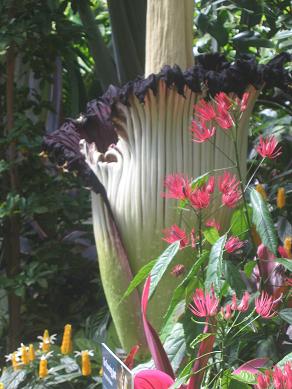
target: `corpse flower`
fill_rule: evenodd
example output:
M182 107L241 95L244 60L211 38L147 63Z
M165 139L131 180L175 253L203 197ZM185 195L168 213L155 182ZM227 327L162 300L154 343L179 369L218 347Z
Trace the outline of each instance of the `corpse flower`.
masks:
M189 177L199 177L204 171L231 166L226 154L233 159L231 141L215 122L216 135L213 139L216 147L208 142L201 145L191 141L190 134L193 106L203 99L203 91L207 97L213 98L222 91L227 96L242 95L249 91L249 99L238 124L238 141L243 169L246 162L248 121L259 90L263 86L287 87L288 73L282 66L288 57L282 54L268 64L258 65L254 58L243 56L230 63L220 54L209 54L197 57L194 64L192 45L192 0L168 2L168 8L161 6L162 2L154 0L147 0L146 56L145 77L140 77L122 87L110 86L104 95L88 104L86 112L77 119L68 119L59 130L45 137L44 148L54 161L67 170L77 172L84 177L85 186L92 191L92 217L102 283L113 320L123 347L128 351L133 344L145 344L142 328L142 319L139 313L139 295L137 290L120 304L120 299L135 274L152 258L157 258L166 243L160 240L161 231L174 224L179 224L178 215L174 208L172 199L160 195L164 190L164 178L177 171ZM155 326L159 327L170 300L171 292L179 281L170 276L162 280L159 291L154 297L150 315ZM234 206L238 200L237 192L224 201L229 206ZM217 219L223 224L222 216L227 213L222 210ZM226 113L222 112L220 117L226 121ZM188 257L183 265L188 265Z

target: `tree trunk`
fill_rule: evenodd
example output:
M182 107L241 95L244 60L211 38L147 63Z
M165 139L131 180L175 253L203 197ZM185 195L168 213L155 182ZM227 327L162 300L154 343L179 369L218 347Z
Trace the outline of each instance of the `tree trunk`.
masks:
M6 263L6 271L8 277L14 277L20 272L20 220L18 215L12 215L6 221L6 231L4 239L5 240L4 247L5 251L4 255ZM7 51L7 80L6 91L7 117L6 136L13 130L14 123L14 83L15 55L14 48L10 47ZM15 349L19 343L20 327L20 315L21 299L12 292L10 292L8 296L9 323L8 340L8 350L10 351ZM15 196L19 189L19 179L16 164L16 158L17 154L15 141L11 141L8 150L8 160L10 164L9 172L10 190Z

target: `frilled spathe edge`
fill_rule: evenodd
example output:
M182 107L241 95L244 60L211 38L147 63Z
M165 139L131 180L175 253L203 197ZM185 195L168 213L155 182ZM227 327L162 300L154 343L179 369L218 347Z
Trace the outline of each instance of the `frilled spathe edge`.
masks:
M285 63L291 60L292 56L287 53L281 53L267 64L258 64L254 56L242 55L232 63L228 62L222 54L216 53L214 54L205 54L197 57L195 65L183 72L178 66L164 66L159 74L151 74L146 79L141 77L129 82L122 87L110 86L103 96L88 103L86 113L80 115L79 119L67 119L60 129L46 136L43 143L43 149L48 153L51 160L60 166L65 165L68 171L77 171L85 180L85 184L97 193L104 189L89 169L80 150L79 143L81 139L85 139L89 144L94 142L98 152L105 153L111 144L116 144L118 139L112 119L117 102L128 106L130 97L135 95L142 104L149 89L156 95L158 90L159 81L163 80L167 86L176 89L179 94L184 96L185 86L194 92L214 96L217 92L234 93L241 96L249 84L259 90L263 85L267 88L278 87L291 95L291 75L284 67Z

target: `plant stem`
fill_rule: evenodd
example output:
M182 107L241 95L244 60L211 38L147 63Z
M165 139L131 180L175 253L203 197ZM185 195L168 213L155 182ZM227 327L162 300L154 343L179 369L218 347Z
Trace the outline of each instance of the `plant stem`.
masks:
M251 230L251 223L249 217L248 210L248 206L245 197L245 188L244 188L242 176L240 166L239 156L237 144L236 140L234 138L234 143L236 162L236 166L240 183L240 186L243 200L244 204L245 211L246 215L246 219L249 227L249 230Z
M202 252L202 212L200 209L198 214L199 226L199 253L201 256Z
M246 185L245 189L243 190L246 191L254 177L257 172L262 164L264 162L265 158L263 158L260 163L257 167L255 171L254 172Z

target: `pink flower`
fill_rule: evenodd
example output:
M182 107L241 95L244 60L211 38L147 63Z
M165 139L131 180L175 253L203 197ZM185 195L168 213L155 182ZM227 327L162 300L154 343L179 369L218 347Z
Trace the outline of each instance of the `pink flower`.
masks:
M241 101L240 102L240 111L243 112L247 109L247 106L249 97L249 93L247 92L245 92L242 97Z
M228 111L232 105L232 101L229 98L224 92L221 92L217 94L216 93L215 100L219 110L220 109L223 110Z
M206 189L205 187L201 187L203 188L196 189L189 195L189 199L193 207L197 209L201 209L206 208L209 206L210 200L210 194Z
M196 243L195 230L196 229L192 228L190 236L191 236L191 244L192 248L196 248Z
M224 176L219 176L218 181L219 192L225 193L239 189L240 183L237 179L236 175L232 175L230 172L226 171L225 171L223 175Z
M268 371L266 371L265 374L262 374L258 375L257 380L257 385L255 385L255 388L258 389L268 389L270 385L271 380L270 377L270 372Z
M151 389L155 388L164 389L168 389L174 382L174 380L167 374L162 371L158 370L143 370L134 375L134 389Z
M216 315L218 311L219 299L216 297L213 289L211 290L211 294L206 293L205 296L202 289L196 289L196 292L193 297L193 301L194 305L190 305L190 309L193 314L198 317L211 317Z
M205 121L209 121L214 119L216 115L216 113L212 105L204 100L205 99L201 99L194 107L195 111L195 114Z
M231 236L227 241L225 245L225 248L228 253L231 253L239 249L244 246L245 242L240 240L238 237Z
M240 303L237 307L237 310L241 312L246 312L248 310L249 304L250 295L249 294L246 290L243 295L242 299Z
M278 249L278 251L281 257L286 258L288 258L288 254L283 246L279 246Z
M228 304L223 308L222 306L221 310L222 316L223 316L225 320L229 320L232 316L233 314L231 309L231 305L229 304Z
M278 142L274 136L270 136L264 139L263 139L261 135L260 139L259 144L256 149L259 154L264 158L266 157L270 159L274 159L278 157L278 156L282 154L282 150L279 146L277 150Z
M279 367L275 366L273 372L273 377L274 385L275 389L284 389L288 387L284 386L286 381L285 378L285 377L282 371Z
M191 130L193 134L193 136L192 140L197 143L202 143L211 138L215 133L215 127L210 128L207 128L205 122L201 122L199 125L194 119L192 122L192 128Z
M215 177L213 176L211 176L208 181L209 182L205 185L206 191L210 194L212 194L214 192L215 184Z
M179 276L185 273L185 266L182 264L178 264L174 266L171 272L171 276L172 275L176 277L180 277Z
M263 374L259 375L257 378L257 385L254 387L257 389L267 389L271 387L278 389L292 389L292 366L290 361L284 365L283 369L279 368L278 366L274 366L273 370L268 370Z
M227 111L221 110L222 111L218 111L218 113L216 117L216 121L221 128L225 130L230 129L234 124L231 116Z
M222 194L222 204L230 208L234 208L237 204L238 202L241 198L241 193L237 190L233 190Z
M168 191L168 193L163 193L162 196L166 198L171 198L180 200L184 200L187 196L187 194L189 190L189 185L188 178L185 176L181 174L172 174L174 175L169 175L165 178L164 185L165 187Z
M262 317L266 319L273 318L276 314L276 312L272 310L274 306L278 300L274 300L272 296L268 295L269 294L264 291L263 291L260 296L255 299L255 304L256 312Z
M210 219L206 221L205 225L208 227L213 227L217 229L219 231L221 230L221 226L220 223L219 223L214 219Z
M237 299L236 294L233 294L232 299L231 309L235 311L236 309L237 311Z
M287 389L292 389L292 365L291 360L284 365L284 373L286 377L286 381Z
M163 232L165 236L164 238L161 238L168 243L173 243L177 241L180 241L180 249L183 249L188 243L188 238L186 232L178 227L177 225L173 225L169 228L164 230Z

